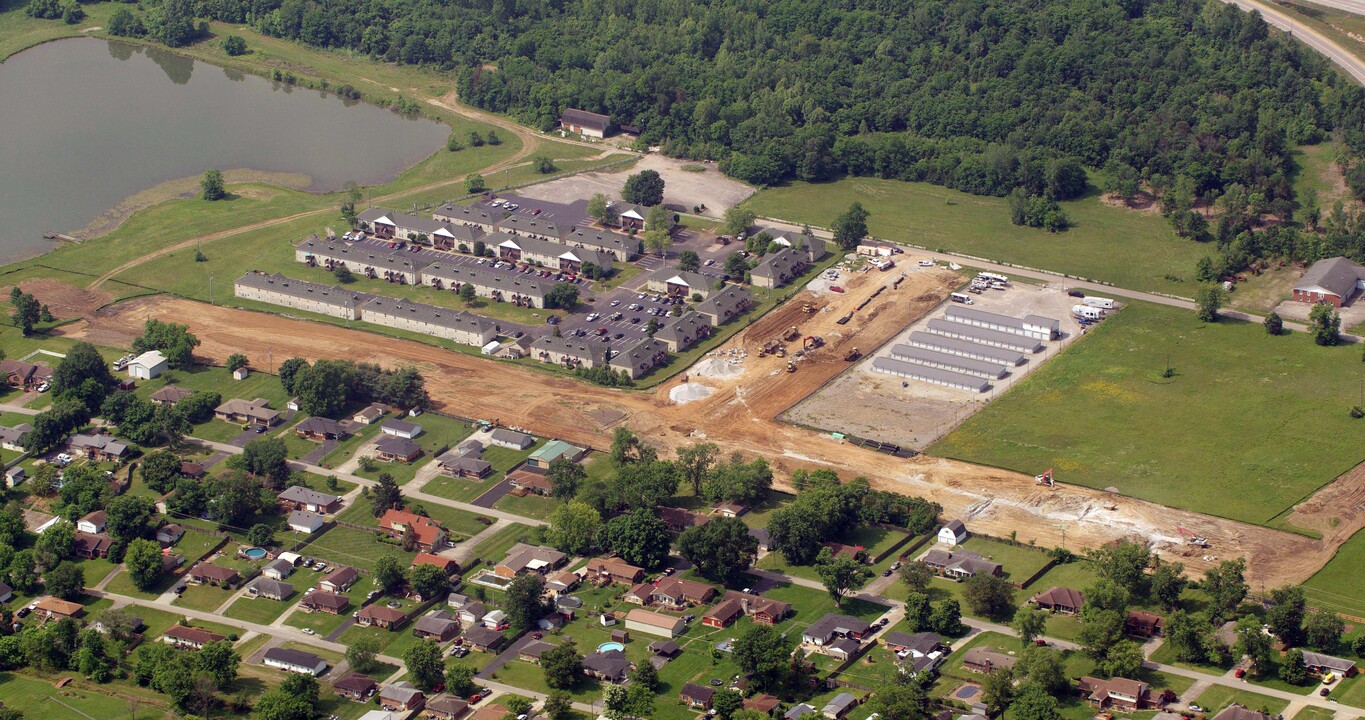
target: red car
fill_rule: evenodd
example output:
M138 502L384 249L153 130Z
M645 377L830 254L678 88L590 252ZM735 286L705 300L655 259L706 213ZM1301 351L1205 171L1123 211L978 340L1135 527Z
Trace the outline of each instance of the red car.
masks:
M1235 672L1235 677L1240 679L1244 677L1246 673L1246 670L1242 668L1238 668Z
M840 286L832 286L831 285L830 290L835 292L842 293L846 291Z

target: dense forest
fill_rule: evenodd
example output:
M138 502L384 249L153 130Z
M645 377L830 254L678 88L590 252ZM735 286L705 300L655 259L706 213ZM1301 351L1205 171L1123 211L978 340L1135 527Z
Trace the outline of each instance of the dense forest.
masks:
M1260 17L1215 0L484 0L160 0L146 0L149 32L190 4L195 16L253 25L265 34L453 72L464 100L549 130L564 107L584 108L642 128L641 140L676 156L716 159L730 175L762 186L792 179L819 181L845 174L928 181L981 195L1014 196L1017 217L1042 216L1051 202L1076 197L1087 188L1082 167L1103 169L1107 189L1130 195L1140 189L1156 194L1180 235L1228 241L1267 216L1288 220L1294 213L1291 149L1339 134L1350 150L1345 169L1365 179L1365 169L1353 159L1365 153L1365 92L1313 51L1270 29ZM1223 228L1208 228L1208 216L1192 210L1229 200ZM1342 251L1365 255L1365 241L1351 240Z

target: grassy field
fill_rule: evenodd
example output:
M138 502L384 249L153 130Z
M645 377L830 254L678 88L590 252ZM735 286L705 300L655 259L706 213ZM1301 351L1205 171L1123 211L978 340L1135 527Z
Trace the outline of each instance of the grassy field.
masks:
M931 448L931 453L1033 473L1055 466L1059 481L1099 488L1115 487L1121 494L1258 524L1271 524L1284 511L1359 461L1359 423L1346 415L1363 377L1357 347L1317 348L1303 333L1269 338L1259 325L1230 321L1204 325L1187 311L1135 302L1094 329L1066 352L1050 361ZM1168 359L1176 374L1171 379L1161 378Z
M1302 585L1309 604L1360 617L1365 617L1365 599L1361 592L1361 569L1365 567L1365 530L1357 533L1338 548L1336 556Z
M1330 710L1318 707L1306 706L1301 709L1291 720L1333 720L1335 714Z
M824 184L797 183L761 191L748 205L761 215L826 227L853 202L860 202L870 213L869 230L878 237L1110 282L1128 288L1190 296L1195 292L1191 278L1196 259L1208 251L1193 242L1176 237L1165 219L1158 214L1133 211L1106 206L1094 194L1062 204L1075 226L1058 234L1011 225L1005 198L975 196L929 184L867 178L851 178Z
M387 555L396 557L405 568L416 553L406 553L399 547L378 542L374 534L345 527L336 526L330 529L312 541L303 552L322 558L333 563L348 565L371 571L379 558Z
M1215 685L1210 687L1194 701L1211 717L1232 703L1238 703L1252 710L1265 711L1272 715L1282 712L1288 705L1288 701L1257 693L1221 685Z

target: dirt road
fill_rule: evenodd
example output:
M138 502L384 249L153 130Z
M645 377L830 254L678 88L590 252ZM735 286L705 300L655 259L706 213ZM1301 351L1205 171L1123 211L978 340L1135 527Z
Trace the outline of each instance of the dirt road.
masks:
M1251 567L1250 579L1270 586L1303 581L1330 558L1337 545L1365 522L1365 511L1342 500L1365 495L1365 470L1332 485L1335 500L1301 506L1295 523L1332 529L1326 540L1319 541L1079 487L1039 488L1030 476L938 458L898 459L773 420L777 415L845 369L843 351L855 344L867 353L938 302L956 280L950 272L913 274L898 290L884 292L844 327L834 321L892 278L881 274L863 275L846 284L848 293L816 297L804 292L731 340L689 371L687 380L712 387L714 394L682 406L669 401L669 391L685 380L680 377L649 393L615 391L417 343L354 330L171 298L144 298L114 306L62 331L101 344L125 346L149 317L188 324L203 342L199 354L221 359L234 352L245 352L253 362L264 363L267 350L277 357L344 358L390 365L414 365L423 371L433 398L451 412L528 428L536 433L601 448L612 426L623 423L669 450L705 438L723 449L770 458L781 484L793 469L827 467L847 478L866 476L878 487L930 498L943 505L948 516L965 518L984 533L1035 541L1044 546L1090 547L1130 534L1152 539L1167 557L1177 557L1197 572L1223 558L1246 557ZM802 336L821 335L827 344L810 356L796 360L797 372L785 373L787 358L757 358L758 347L794 324ZM1203 554L1181 555L1176 525L1206 536L1214 546ZM810 316L801 311L807 300L819 309Z

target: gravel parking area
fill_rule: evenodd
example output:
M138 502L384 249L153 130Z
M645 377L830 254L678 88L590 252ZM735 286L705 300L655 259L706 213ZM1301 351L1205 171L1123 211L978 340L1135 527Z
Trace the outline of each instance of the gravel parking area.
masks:
M599 172L584 173L518 190L518 195L562 203L591 198L595 193L603 193L614 199L620 199L620 192L628 176L646 169L657 170L665 181L664 203L672 209L691 212L694 207L705 205L704 216L720 218L726 210L751 196L756 190L743 183L725 176L717 170L715 164L673 159L657 154L650 154L643 157L632 167ZM684 166L706 168L698 172L683 170Z

